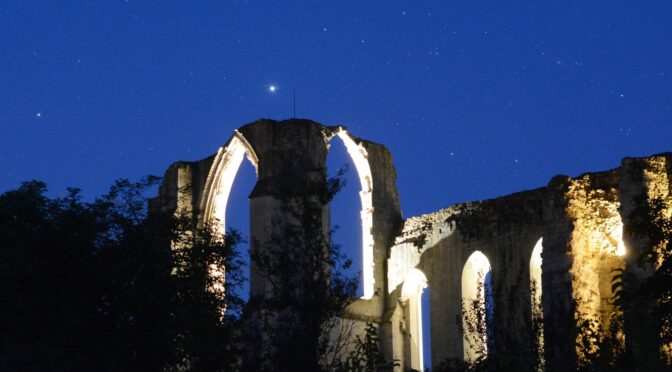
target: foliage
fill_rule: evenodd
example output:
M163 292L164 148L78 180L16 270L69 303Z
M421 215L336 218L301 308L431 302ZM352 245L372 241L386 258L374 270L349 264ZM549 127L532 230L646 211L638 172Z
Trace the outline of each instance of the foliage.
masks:
M624 235L645 243L641 252L635 252L634 265L626 270L617 270L612 280L612 289L614 293L614 300L619 309L627 314L639 314L636 316L646 316L656 329L654 332L660 337L656 340L661 356L661 363L672 365L672 302L672 218L669 212L672 207L670 201L662 198L656 198L649 200L643 195L635 200L635 206L629 216L631 223L625 226ZM642 332L639 326L631 325L628 329L632 332Z
M531 336L524 339L522 345L508 345L506 339L494 330L494 313L495 293L503 293L501 289L487 287L485 278L480 273L477 279L476 298L469 300L463 299L461 316L456 319L456 323L461 334L471 351L471 360L466 361L461 358L448 358L437 363L433 370L440 372L465 372L519 370L526 370L543 371L545 363L543 345L543 315L541 303L536 295L537 287L536 282L532 282L530 294L532 299L531 303L523 302L531 306ZM508 296L505 301L499 300L498 303L503 303L515 308L521 300L518 296ZM517 282L524 282L521 278L528 273L521 269ZM507 292L521 293L517 287L508 288Z
M0 195L0 233L3 237L0 249L0 297L4 299L0 311L0 365L9 370L159 370L172 366L174 370L187 366L199 370L228 370L239 361L230 357L238 344L235 331L236 311L231 311L222 316L221 308L236 310L241 304L234 290L238 286L240 261L234 248L241 238L233 232L223 241L215 239L206 230L200 231L189 222L166 215L147 215L145 193L157 184L158 178L148 177L135 183L120 179L113 185L109 193L91 203L82 202L78 189L69 189L66 197L51 199L46 196L46 184L36 181L26 182L19 188ZM212 283L206 269L211 263L228 267L225 299L207 290ZM193 249L171 251L171 242L187 238Z
M255 326L255 314L272 314L261 327L275 328L265 334L280 338L272 343L277 349L257 354L262 357L253 369L293 370L378 369L386 365L377 347L378 340L374 325L368 325L365 339L357 339L350 355L342 355L347 345L334 345L330 336L339 317L354 297L358 280L343 275L350 262L323 232L322 209L344 185L341 172L318 188L288 195L286 215L277 217L267 250L251 255L256 272L266 277L273 288L271 296L253 298L245 305L236 291L241 288L243 263L236 248L243 238L233 230L223 238L214 235L211 227L199 228L190 217L158 213L148 214L146 194L160 181L157 177L147 177L136 183L118 180L107 194L90 203L82 201L78 189L69 189L66 197L51 199L46 196L46 184L36 181L24 183L20 188L0 195L0 233L3 237L0 253L0 295L4 300L0 310L0 365L9 370L198 370L209 371L250 369L252 365L242 352L256 346L242 327Z
M493 302L492 293L486 286L486 279L482 273L478 273L476 293L476 297L472 299L462 299L462 314L456 319L456 323L464 341L466 342L465 347L469 350L470 360L464 360L461 358L451 358L441 361L434 370L441 372L451 372L466 371L473 372L490 370L493 363L493 358L488 356L488 351L493 352L492 343L493 339L492 326L492 311L491 307Z
M636 253L625 269L616 269L612 278L612 300L617 309L614 313L597 317L577 316L577 343L578 369L585 371L626 371L633 370L635 365L634 354L643 352L632 348L641 346L626 343L624 314L628 314L635 319L644 316L647 322L654 324L654 333L660 337L652 343L662 352L672 341L672 280L672 221L665 211L671 206L664 199L658 198L649 200L643 195L635 201L635 206L628 217L630 223L625 226L624 235L644 243L642 251ZM641 339L646 332L647 337L651 337L646 327L639 324L632 324L628 329L630 339ZM663 369L662 363L670 364L670 360L650 360L646 359L647 368ZM660 355L658 350L651 353Z
M536 281L532 281L531 286L531 306L532 328L533 331L532 336L529 340L528 350L530 350L533 355L532 366L534 366L535 371L545 371L544 340L543 306L540 294L541 288L537 287L540 283Z
M660 335L660 344L663 349L667 348L669 353L672 346L672 216L668 213L672 206L670 201L658 197L646 203L640 203L642 211L635 210L643 215L643 218L637 218L631 232L635 237L647 237L649 243L644 251L640 253L636 261L642 267L654 268L652 275L648 276L645 281L636 288L632 288L625 297L632 305L644 306L654 303L652 315L659 319ZM667 365L672 364L668 356Z
M325 231L323 220L323 208L344 185L341 171L337 177L310 187L297 188L294 183L288 184L293 177L286 177L288 183L280 186L279 196L283 206L273 221L268 240L263 242L252 241L257 248L251 250L252 269L262 277L269 288L261 295L253 295L245 309L245 320L250 333L246 340L248 353L244 367L249 370L315 370L331 370L340 357L325 358L325 355L343 348L334 348L330 336L333 332L334 319L342 315L346 307L353 301L358 279L342 274L352 263L340 252L340 246L331 243L329 231ZM268 337L264 341L259 337Z
M336 362L332 370L336 372L376 372L393 371L394 367L400 364L397 362L388 362L379 349L378 328L372 323L367 323L365 332L364 340L358 335L354 344L354 347L345 360Z
M633 369L629 363L625 351L622 314L613 313L607 320L600 316L596 317L582 316L577 315L577 338L576 343L577 357L577 371L629 371ZM609 325L605 329L605 324Z
M472 300L462 300L462 319L460 332L467 343L469 352L472 358L470 363L476 366L485 364L488 356L488 351L493 352L492 342L493 340L492 325L493 327L492 311L488 307L492 306L492 292L488 290L484 290L485 285L485 281L479 273L477 293L477 297Z

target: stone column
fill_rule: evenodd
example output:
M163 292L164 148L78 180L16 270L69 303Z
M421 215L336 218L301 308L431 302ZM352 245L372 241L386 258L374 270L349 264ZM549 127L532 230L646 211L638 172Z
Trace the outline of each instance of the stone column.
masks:
M659 217L670 218L672 200L671 183L672 153L648 158L627 158L623 160L621 168L621 185L620 189L621 207L620 211L624 226L624 240L627 251L625 279L627 287L635 291L656 269L655 264L638 263L637 260L641 253L651 249L662 249L662 246L652 248L652 236L666 233L658 230L660 226L651 223L651 217ZM626 307L625 318L626 343L633 356L634 364L645 370L656 370L662 368L660 348L661 347L659 318L656 314L656 304L652 303ZM657 199L666 203L668 208L656 211L650 208L652 202Z
M544 206L544 215L545 225L543 237L542 268L542 301L544 321L544 333L546 368L548 372L575 370L576 364L574 314L574 308L570 270L572 259L570 255L570 244L573 225L571 218L566 213L567 200L565 196L569 186L569 177L558 177L553 178L548 186L548 196Z
M621 337L608 332L612 321L620 322L622 316L613 303L611 283L616 270L623 267L621 232L622 226L618 208L618 171L586 174L576 178L557 177L552 180L549 189L550 196L546 205L546 231L544 238L542 285L545 327L545 338L548 370L565 370L575 368L571 363L584 363L588 352L595 352L599 344L594 342L576 347L577 343L585 338L577 336L583 332L602 331L605 337Z
M311 295L320 291L314 288L328 284L330 269L326 263L330 255L328 204L326 198L326 172L325 165L327 150L325 128L302 119L283 122L260 121L243 127L239 130L252 147L258 158L258 181L250 196L250 255L250 282L251 296L244 315L246 319L246 367L261 370L274 370L275 366L265 363L278 362L280 366L315 368L317 362L314 345L319 335L319 322L310 306L321 306L314 303ZM298 352L306 352L300 359Z

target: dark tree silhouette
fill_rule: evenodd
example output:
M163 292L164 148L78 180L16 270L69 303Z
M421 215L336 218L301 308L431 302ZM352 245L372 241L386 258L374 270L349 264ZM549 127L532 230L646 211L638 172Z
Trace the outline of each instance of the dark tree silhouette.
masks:
M224 240L211 236L208 229L196 229L193 222L169 215L155 214L147 216L145 193L159 182L157 177L147 177L139 182L117 181L107 194L91 203L82 202L77 189L69 189L66 197L51 199L46 196L46 184L37 181L27 182L17 189L0 195L0 299L0 365L7 370L156 370L184 368L194 370L231 370L237 367L240 359L237 320L242 303L234 290L240 286L240 260L235 248L241 237L231 232ZM212 264L227 266L227 279L223 286L226 297L209 290L217 279L207 273ZM192 247L188 249L171 249L175 242Z

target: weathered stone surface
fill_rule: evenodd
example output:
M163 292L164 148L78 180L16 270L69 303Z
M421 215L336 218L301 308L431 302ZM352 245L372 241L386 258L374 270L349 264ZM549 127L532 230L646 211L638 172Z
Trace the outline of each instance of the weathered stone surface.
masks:
M624 224L623 239L630 254L626 255L626 273L638 284L646 280L654 271L656 267L638 265L635 261L635 257L652 245L649 234L662 234L662 230L652 231L648 234L640 234L643 224L648 229L657 229L656 225L641 220L641 212L647 209L650 204L656 200L660 200L667 207L661 209L656 217L661 217L669 220L672 216L672 153L667 153L644 158L624 158L620 169L621 179L619 194L621 203L620 212ZM625 331L627 344L634 352L635 363L645 370L654 370L662 368L658 363L661 344L659 343L660 324L651 317L651 312L655 311L656 304L652 303L648 306L642 306L625 313ZM669 345L666 352L669 364L670 353ZM651 247L655 250L664 249L662 247Z
M247 156L257 168L258 181L250 197L252 239L263 242L286 198L294 192L311 193L325 180L325 162L329 141L335 136L341 137L354 161L361 181L363 248L369 266L365 266L365 297L354 302L345 315L361 329L364 321L380 324L381 346L389 359L397 359L402 366L420 368L422 363L418 330L421 292L425 281L430 291L432 358L435 364L446 358L462 358L465 353L458 322L462 312L463 271L469 258L477 251L485 256L491 268L494 320L491 324L497 356L535 353L528 342L533 338L530 289L532 252L538 242L543 241L541 279L546 367L549 371L575 369L578 355L575 346L577 321L598 316L607 325L611 315L617 313L611 301L611 277L613 269L637 270L632 258L648 244L646 240L628 233L633 210L645 202L660 198L670 201L672 197L672 153L643 158L626 158L619 169L574 177L556 176L546 187L489 200L460 204L429 214L402 220L392 156L384 146L354 137L343 127L328 127L306 120L271 121L261 120L239 128L217 154L197 162L177 162L169 168L156 198L149 204L152 210L172 211L190 214L199 221L224 228L223 215L231 183L242 157ZM626 314L633 324L655 331L657 325L648 323L644 314ZM253 274L251 292L261 294L269 289ZM328 229L328 208L324 208L324 229ZM652 358L648 349L642 349L640 358ZM641 279L651 274L645 270L637 272ZM663 212L670 219L671 209Z

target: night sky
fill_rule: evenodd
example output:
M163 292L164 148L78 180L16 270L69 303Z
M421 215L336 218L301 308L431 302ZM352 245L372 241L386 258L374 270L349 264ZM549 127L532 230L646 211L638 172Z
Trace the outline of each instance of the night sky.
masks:
M621 158L672 151L672 1L513 2L399 1L370 2L164 1L121 1L6 1L0 13L0 122L2 131L0 192L17 187L21 181L35 178L48 182L54 195L63 194L66 186L81 187L88 198L103 193L117 177L136 179L145 174L161 174L173 160L196 160L214 153L237 127L260 118L282 119L292 117L292 89L297 91L297 115L330 125L344 124L356 135L386 145L394 156L404 216L426 213L458 202L488 198L545 185L554 174L577 175L585 171L604 170L618 166Z
M81 187L87 200L105 192L116 178L136 180L146 174L161 175L174 160L198 160L215 152L236 128L259 118L285 119L292 117L292 91L296 89L297 116L330 125L344 124L357 136L386 145L393 154L404 217L428 213L458 202L490 198L545 185L556 174L572 175L618 167L621 158L672 151L672 3L668 1L380 1L376 2L310 1L42 1L3 1L0 16L0 192L18 187L21 181L39 179L49 183L51 196L64 195L66 186ZM233 190L232 211L242 211L235 223L244 226L247 216L245 197L254 183L254 169L246 163ZM351 168L343 198L343 205L358 204L355 170ZM349 221L358 221L358 205L334 219L347 227L340 233L347 245ZM348 159L342 147L335 146L329 160L330 172Z

